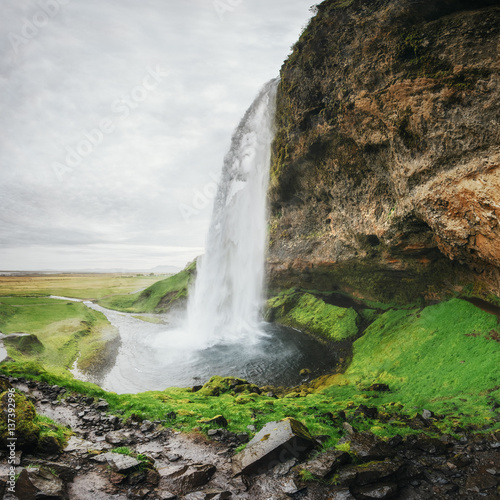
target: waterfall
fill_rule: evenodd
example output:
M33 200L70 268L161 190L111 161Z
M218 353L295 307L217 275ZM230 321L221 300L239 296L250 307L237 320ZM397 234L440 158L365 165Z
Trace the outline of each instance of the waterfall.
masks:
M261 316L265 270L265 256L267 244L267 209L266 200L269 176L271 145L274 133L275 100L278 78L265 85L247 111L233 135L229 152L225 156L222 172L215 200L204 256L199 259L197 277L189 298L187 313L187 328L191 337L198 339L205 345L212 345L219 342L240 340L257 332Z

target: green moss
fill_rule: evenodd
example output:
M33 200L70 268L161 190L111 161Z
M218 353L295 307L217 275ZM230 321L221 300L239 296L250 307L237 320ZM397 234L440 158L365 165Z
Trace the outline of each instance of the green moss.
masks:
M37 414L35 421L40 430L39 441L41 446L43 446L43 442L48 439L54 440L59 449L63 449L67 444L69 438L72 434L71 430L55 422L49 418L43 415Z
M487 338L492 329L497 328L497 318L462 300L454 299L447 302L427 307L421 311L388 311L365 330L365 335L354 343L354 359L345 375L352 381L370 380L387 383L401 394L406 402L421 405L449 398L466 397L477 398L479 393L495 386L497 382L496 371L500 363L500 344Z
M117 447L112 449L111 452L120 454L128 456L131 456L132 454L132 450L128 447L122 446L124 447Z
M358 315L354 309L334 306L326 303L310 294L296 294L293 290L289 290L268 301L268 317L282 324L296 328L319 337L324 340L339 341L354 337L358 332Z
M35 355L40 353L44 350L44 346L37 337L37 336L33 334L29 334L25 336L17 336L7 337L4 339L4 343L10 346L18 351L23 354L28 355Z
M230 392L234 390L238 387L242 387L244 384L249 385L246 381L232 377L213 376L206 384L205 383L199 393L208 396L218 396L222 394ZM239 392L243 392L241 388Z
M0 404L1 408L0 415L0 443L3 450L10 443L9 438L15 438L16 449L31 450L37 447L40 434L40 428L36 421L36 412L33 405L23 394L16 392L13 396L9 396L10 392L6 391L0 395ZM12 405L15 405L15 414L8 411L12 409Z
M182 271L166 279L159 281L142 291L134 294L122 295L116 295L99 300L98 304L107 308L125 312L144 313L162 313L166 312L177 303L182 300L187 298L189 286L193 278L196 268L196 264L194 261Z

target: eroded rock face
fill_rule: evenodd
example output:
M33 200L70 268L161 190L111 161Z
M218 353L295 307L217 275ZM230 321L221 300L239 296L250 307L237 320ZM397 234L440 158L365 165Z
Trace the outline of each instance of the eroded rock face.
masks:
M323 288L367 288L365 283L348 282L334 275L324 284L315 273L340 266L355 273L346 263L355 261L367 271L382 272L387 283L411 279L421 295L430 292L413 280L416 273L428 273L427 282L445 282L437 271L454 261L444 274L461 274L467 279L480 275L493 290L499 291L500 241L500 128L498 124L500 8L495 1L464 2L459 0L442 0L424 3L407 0L356 0L352 2L325 1L318 6L318 12L282 68L277 107L277 128L272 166L270 196L272 210L270 254L271 278L283 286L311 281ZM368 290L367 295L377 296L377 290Z

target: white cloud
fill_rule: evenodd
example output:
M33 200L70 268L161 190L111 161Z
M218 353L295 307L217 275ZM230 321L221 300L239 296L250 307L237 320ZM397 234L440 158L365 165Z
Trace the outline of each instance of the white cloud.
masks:
M219 173L232 131L261 86L276 75L309 16L310 0L245 0L230 3L221 19L212 1L200 0L39 0L3 0L0 24L0 124L2 131L0 138L0 268L13 269L101 267L143 267L141 263L182 265L202 251L212 203L204 194ZM186 218L185 207L195 207Z

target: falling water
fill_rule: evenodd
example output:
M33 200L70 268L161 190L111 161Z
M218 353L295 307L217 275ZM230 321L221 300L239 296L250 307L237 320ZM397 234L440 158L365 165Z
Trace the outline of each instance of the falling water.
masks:
M230 149L225 158L221 178L216 197L206 245L206 254L198 261L198 275L188 303L187 327L192 336L209 345L224 341L239 340L258 330L261 310L265 268L265 251L267 244L266 196L267 192L275 107L275 101L278 78L266 84L244 116L233 135Z

